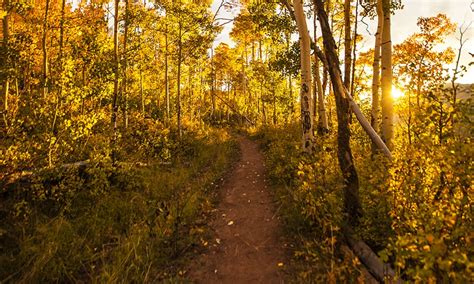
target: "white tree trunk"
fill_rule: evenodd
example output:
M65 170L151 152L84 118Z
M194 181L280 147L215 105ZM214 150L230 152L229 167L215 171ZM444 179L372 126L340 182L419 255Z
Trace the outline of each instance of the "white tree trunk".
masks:
M3 18L2 20L3 40L3 46L5 50L5 54L8 54L8 50L9 30L9 20L10 16L8 12L8 8L9 2L8 0L5 0L3 4L4 6L4 10L6 13ZM7 75L3 84L3 96L4 94L3 103L3 115L5 126L6 128L7 126L7 120L8 106L9 84L9 80L8 75ZM6 64L8 67L9 61L5 55L5 62L2 64Z
M302 0L294 0L293 3L295 16L298 30L301 53L301 88L300 92L301 104L301 117L303 129L303 150L308 153L312 151L313 135L313 113L311 95L311 66L310 43L310 39L305 17Z
M393 129L393 99L391 94L392 90L392 52L391 31L391 27L390 0L383 0L383 29L382 33L381 56L382 72L381 70L382 104L381 102L382 110L382 138L389 149L392 149Z
M377 133L380 131L379 124L380 98L379 94L380 84L380 58L382 37L383 21L383 15L382 0L377 0L377 5L376 9L377 13L377 31L375 35L374 60L373 58L373 70L372 93L371 123L372 127ZM375 151L375 147L372 147L373 151Z
M317 108L313 107L314 111L318 111L318 132L323 133L327 133L329 128L328 127L328 121L325 107L325 103L319 67L319 63L320 59L318 57L316 51L314 54L315 65L314 72L315 87L314 89L317 95L313 103L314 103L316 107L316 98L317 100ZM315 8L314 17L314 43L317 48L317 40L318 42L317 33L317 17L316 10Z

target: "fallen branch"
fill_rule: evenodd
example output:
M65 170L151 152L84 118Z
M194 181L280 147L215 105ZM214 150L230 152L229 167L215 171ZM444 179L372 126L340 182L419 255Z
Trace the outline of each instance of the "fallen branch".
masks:
M363 281L367 284L377 284L381 282L379 281L370 273L365 265L363 265L362 267L361 265L361 270L362 274L364 277ZM354 251L350 249L347 245L342 245L341 248L342 251L352 259L358 259L360 262L360 258L356 255L355 255Z
M361 240L358 240L352 237L353 236L346 235L347 242L354 253L368 269L371 274L375 277L375 279L383 283L385 282L392 283L401 283L400 279L395 280L396 276L395 272L390 265L385 263L381 260L378 257L366 243Z
M350 106L357 119L362 127L374 144L381 150L383 154L391 160L392 156L391 152L388 148L384 142L373 128L362 112L357 104L353 99L350 94L348 90L344 87L345 94L349 101Z

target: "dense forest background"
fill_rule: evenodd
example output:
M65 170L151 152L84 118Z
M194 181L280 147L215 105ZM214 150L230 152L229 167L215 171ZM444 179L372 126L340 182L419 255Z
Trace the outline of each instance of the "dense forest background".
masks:
M472 176L473 165L472 128L474 85L457 83L474 62L463 65L460 59L470 41L472 26L442 14L419 18L412 34L401 43L391 46L391 35L401 23L391 23L390 16L403 8L403 1L378 0L286 1L223 1L213 13L210 0L130 1L3 0L0 78L1 88L0 177L0 281L31 282L150 282L185 278L184 264L193 247L205 244L206 220L216 201L216 186L238 155L235 133L251 136L262 145L268 173L274 184L284 223L294 245L292 273L301 281L347 281L359 277L361 264L346 257L345 245L348 235L366 242L383 262L390 264L397 278L410 281L470 282L474 279L474 224ZM359 53L361 17L377 20L374 48ZM227 22L234 22L230 37L235 44L212 45ZM458 46L445 46L446 37L456 35ZM219 10L234 11L235 18L219 17Z

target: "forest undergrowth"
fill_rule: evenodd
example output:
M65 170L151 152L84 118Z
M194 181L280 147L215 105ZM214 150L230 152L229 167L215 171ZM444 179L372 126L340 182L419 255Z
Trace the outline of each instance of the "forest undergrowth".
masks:
M472 166L468 162L473 150L465 141L441 146L398 148L394 153L394 159L391 163L380 157L372 156L365 136L355 126L353 143L356 165L359 170L360 192L363 214L358 224L352 224L355 234L371 246L381 259L394 267L398 277L406 281L424 281L437 279L448 282L462 283L474 279L473 247L474 235L472 202L473 196L471 184ZM360 262L348 253L343 228L347 227L343 209L343 179L336 161L335 134L331 133L317 139L315 152L312 156L302 152L301 147L299 123L283 127L270 126L251 130L251 135L260 142L266 158L266 164L269 175L275 184L277 200L281 207L280 212L285 222L287 234L293 241L293 268L297 276L296 282L346 281L363 280ZM440 179L440 172L444 179Z
M156 125L151 124L138 131L141 127L134 127L136 136L130 135L122 142L124 146L119 154L122 162L115 167L107 156L90 157L86 165L78 167L53 167L35 173L30 178L8 185L1 193L0 224L0 281L29 283L36 282L90 282L139 283L169 280L180 277L186 257L196 245L201 243L206 233L205 218L215 201L216 185L237 155L237 145L225 129L205 128L198 131L190 131L179 140L164 129L159 131ZM164 138L167 142L149 146L149 142L163 142ZM154 130L159 132L159 136L153 137ZM165 157L168 151L173 154Z

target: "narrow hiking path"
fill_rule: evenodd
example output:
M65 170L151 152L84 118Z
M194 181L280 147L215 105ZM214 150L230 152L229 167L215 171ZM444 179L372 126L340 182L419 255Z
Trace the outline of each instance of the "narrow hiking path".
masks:
M264 161L256 143L244 137L238 137L241 150L241 157L238 163L220 189L220 202L210 226L215 233L212 241L209 245L209 249L194 261L189 270L189 278L198 283L282 283L286 261L286 251L276 210L275 204L270 194L265 175Z

